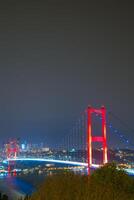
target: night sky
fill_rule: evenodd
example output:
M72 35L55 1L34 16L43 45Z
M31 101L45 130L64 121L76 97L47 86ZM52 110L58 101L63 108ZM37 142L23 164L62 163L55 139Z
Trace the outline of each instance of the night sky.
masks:
M93 107L104 105L129 125L134 130L134 30L134 22L133 5L130 5L127 1L119 3L116 1L105 1L105 4L101 1L92 1L56 0L34 1L21 1L15 0L7 2L1 2L0 9L0 128L1 142L6 141L8 138L19 137L23 140L35 142L44 142L49 145L60 142L60 138L64 136L71 127L74 121L79 117L81 112L86 108L88 104L95 106ZM128 131L126 135L134 141L134 131Z

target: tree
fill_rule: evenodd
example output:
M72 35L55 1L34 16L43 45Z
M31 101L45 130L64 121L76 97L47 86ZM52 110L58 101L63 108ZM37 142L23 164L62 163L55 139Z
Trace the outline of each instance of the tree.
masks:
M116 169L116 165L112 163L113 164L108 164L101 168L96 170L91 176L87 176L77 175L71 173L67 173L55 175L47 178L40 188L34 193L30 199L31 200L133 200L134 198L134 180L129 177L124 171L120 171Z
M2 198L2 200L8 200L8 196L4 194Z
M110 198L112 200L120 199L123 200L128 200L134 199L134 190L133 183L134 185L134 180L129 177L123 170L117 170L116 166L113 162L112 164L107 164L103 167L97 170L91 175L90 180L91 184L90 187L91 193L98 197L97 198L101 200L103 199L106 200ZM110 197L109 195L110 193Z

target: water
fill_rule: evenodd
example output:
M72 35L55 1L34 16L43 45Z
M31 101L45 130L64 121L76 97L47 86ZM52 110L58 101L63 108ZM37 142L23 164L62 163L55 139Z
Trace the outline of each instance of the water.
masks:
M17 173L19 174L15 177L11 176L6 177L0 176L0 189L2 193L4 193L3 192L9 196L9 200L18 200L18 197L23 197L27 194L29 195L33 193L33 191L35 191L37 186L38 186L42 183L46 176L55 172L47 170L48 165L47 163L43 163L43 164L39 162L40 163L34 162L31 163L27 162L24 163L20 162L22 163L17 163L18 169L21 167L24 169L28 169L26 171L27 174L21 173ZM58 170L59 168L63 169L63 167L67 167L66 165L56 164L50 165L49 163L49 168L50 166L55 169L55 166ZM35 171L31 171L31 169L33 170ZM41 170L41 174L39 173ZM56 172L57 174L57 171Z
M31 184L33 183L30 183L20 178L16 177L9 177L5 178L1 178L0 181L0 188L2 192L3 193L7 194L9 198L9 200L18 200L18 197L23 197L27 194L32 194L33 191L34 193L35 187Z

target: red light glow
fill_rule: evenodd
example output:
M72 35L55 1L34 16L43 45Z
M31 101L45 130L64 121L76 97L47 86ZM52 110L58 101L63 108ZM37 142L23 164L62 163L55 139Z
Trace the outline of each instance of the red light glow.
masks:
M91 107L88 107L87 112L88 117L87 124L88 122L87 135L87 146L88 156L87 154L88 158L88 172L90 175L90 167L91 167L93 163L92 162L92 142L101 142L103 146L103 164L107 163L108 162L107 155L107 150L106 133L106 111L105 107L103 107L100 109L95 109ZM91 119L92 113L96 113L102 116L102 136L92 136L92 124Z

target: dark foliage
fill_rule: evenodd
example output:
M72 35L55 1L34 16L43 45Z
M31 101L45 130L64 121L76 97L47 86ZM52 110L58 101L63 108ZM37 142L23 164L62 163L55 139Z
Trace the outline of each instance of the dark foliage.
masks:
M90 177L78 175L71 174L69 173L52 176L47 178L44 183L38 190L30 199L31 200L134 200L134 180L127 175L124 171L121 171L117 170L115 164L109 164L95 171Z

